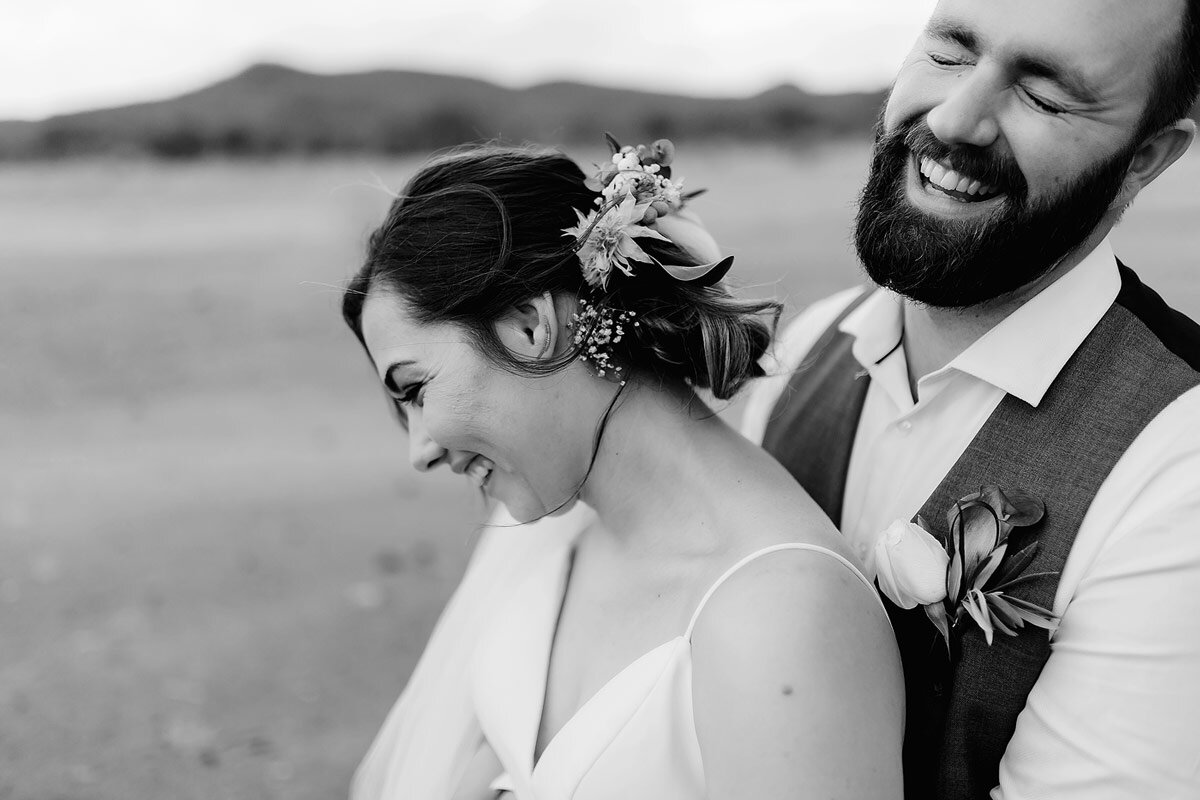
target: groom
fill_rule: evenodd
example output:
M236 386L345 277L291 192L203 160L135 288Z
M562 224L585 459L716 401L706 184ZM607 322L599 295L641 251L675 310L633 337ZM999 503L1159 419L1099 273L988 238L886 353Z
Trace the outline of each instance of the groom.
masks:
M1033 495L1045 504L1045 518L1022 535L1039 546L1025 574L1044 573L1009 593L1062 617L1055 634L1031 626L989 642L969 616L960 626L953 660L923 610L889 607L905 664L908 711L905 749L906 797L974 800L985 798L1200 798L1200 327L1168 307L1114 256L1107 236L1136 195L1188 149L1195 125L1186 119L1200 84L1200 2L1191 0L942 0L898 75L879 125L873 161L857 217L855 244L867 273L879 289L845 293L814 306L798 319L779 343L786 374L762 385L751 402L748 427L814 496L872 569L872 545L891 522L921 516L944 541L954 502L988 484Z

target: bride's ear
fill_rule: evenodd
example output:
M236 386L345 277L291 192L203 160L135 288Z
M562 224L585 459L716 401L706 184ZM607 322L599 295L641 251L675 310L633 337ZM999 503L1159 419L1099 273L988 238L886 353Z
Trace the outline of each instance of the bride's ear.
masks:
M560 311L551 292L547 291L515 305L494 323L494 330L503 345L516 356L533 361L549 361L558 353L564 331L560 325Z

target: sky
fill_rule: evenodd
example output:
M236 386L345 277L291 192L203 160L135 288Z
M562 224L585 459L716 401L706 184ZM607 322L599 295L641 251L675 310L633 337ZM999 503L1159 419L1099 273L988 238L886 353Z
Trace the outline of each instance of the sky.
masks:
M337 73L386 68L411 69L480 77L513 87L560 79L709 96L747 95L787 81L816 92L871 90L886 86L936 0L481 0L37 0L4 0L0 51L0 119L36 119L60 113L168 97L209 84L259 62L276 62L317 72Z

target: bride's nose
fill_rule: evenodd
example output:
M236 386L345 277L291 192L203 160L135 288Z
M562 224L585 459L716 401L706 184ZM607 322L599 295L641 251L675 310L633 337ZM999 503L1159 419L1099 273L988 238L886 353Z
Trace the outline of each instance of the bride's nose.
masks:
M407 416L409 443L410 460L414 468L420 472L426 472L443 462L447 454L447 450L436 443L427 433L419 407L414 406L409 409Z

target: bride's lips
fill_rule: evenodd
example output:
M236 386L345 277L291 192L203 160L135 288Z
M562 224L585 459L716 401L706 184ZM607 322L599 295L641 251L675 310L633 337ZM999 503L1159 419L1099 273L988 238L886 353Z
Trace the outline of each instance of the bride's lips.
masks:
M481 489L485 489L491 476L495 464L481 455L477 455L471 461L466 468L465 473L476 487Z

